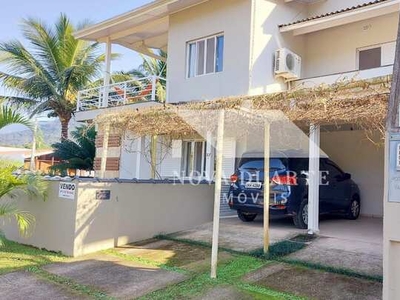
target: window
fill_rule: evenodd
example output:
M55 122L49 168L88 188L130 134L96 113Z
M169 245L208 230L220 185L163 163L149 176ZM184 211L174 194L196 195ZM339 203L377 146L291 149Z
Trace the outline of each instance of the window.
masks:
M256 169L260 171L264 171L264 159L262 158L247 158L241 160L239 169L243 171L245 171L251 169ZM270 161L270 172L285 170L286 168L283 161L281 159L271 158Z
M205 175L206 149L206 143L204 142L188 141L184 141L182 145L182 173L183 177L201 177Z
M382 63L382 47L378 47L361 50L358 51L359 70L363 70L381 67Z
M223 71L224 40L224 36L222 35L215 36L209 37L188 43L188 78L199 76L206 74L218 73Z
M333 181L343 176L343 174L344 174L342 170L332 162L328 160L324 162L324 166L326 170L322 170L329 172L325 175L327 175L328 181Z

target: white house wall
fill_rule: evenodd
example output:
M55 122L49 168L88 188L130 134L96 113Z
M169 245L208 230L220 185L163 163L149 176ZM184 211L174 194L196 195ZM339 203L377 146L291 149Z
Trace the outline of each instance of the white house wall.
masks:
M159 151L159 155L160 164L159 171L162 178L171 178L179 176L181 172L182 148L182 140L171 140L168 138L160 138L160 141L158 145Z
M358 70L357 49L396 41L398 21L398 13L391 14L329 29L323 30L306 35L306 53L304 57L306 62L303 66L303 77L313 77ZM383 50L385 51L383 64L393 64L394 48L389 46Z
M333 131L331 132L321 132L321 149L336 163L346 172L350 173L353 179L359 186L361 194L362 207L361 211L362 215L383 217L383 207L384 159L384 147L376 145L369 140L363 131ZM378 143L382 143L378 134L376 133L371 138Z
M297 54L303 57L305 50L305 38L301 36L292 36L292 34L281 34L278 25L284 23L303 18L307 16L307 6L296 3L284 3L280 0L253 0L253 16L251 50L250 66L251 71L250 78L250 87L249 94L261 94L281 91L286 89L286 85L282 79L275 80L274 69L274 54L276 50L283 47L288 48Z
M236 153L236 140L233 138L225 138L223 144L224 142L223 149L223 153L222 170L223 178L230 178L230 176L234 173L235 169Z
M328 0L326 1L319 1L313 4L309 5L308 6L308 16L312 17L330 12L337 11L342 9L351 7L370 2L371 0Z
M138 158L139 154L138 150L140 139L134 138L130 133L126 133L123 138L121 149L120 166L120 179L130 179L137 178Z
M120 176L121 179L151 179L151 170L149 150L150 148L150 138L144 137L136 137L128 134L124 136L121 151Z
M170 26L168 44L168 101L173 103L185 101L211 99L226 96L248 94L249 72L250 40L251 6L251 0L212 0L170 16ZM187 51L186 46L188 41L197 39L223 32L225 37L224 54L224 67L223 72L191 78L187 78L187 68L186 61Z

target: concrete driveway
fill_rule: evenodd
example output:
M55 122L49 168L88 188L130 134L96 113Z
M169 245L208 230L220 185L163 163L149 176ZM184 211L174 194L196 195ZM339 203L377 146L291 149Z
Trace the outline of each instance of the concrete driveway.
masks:
M382 219L363 217L354 221L331 217L325 217L320 220L320 235L308 247L289 256L290 259L321 264L335 267L344 268L369 275L382 275L383 223ZM257 218L254 222L246 223L240 221L237 217L221 219L219 238L220 246L238 251L248 252L263 247L263 218ZM270 220L270 237L272 243L290 239L299 234L306 234L307 230L296 229L290 219ZM186 239L210 243L212 239L212 223L207 223L189 230L172 235L176 238Z
M228 218L221 218L220 223L219 241L220 247L228 248L233 250L247 252L258 249L263 247L263 219L258 216L254 222L245 223L241 221L235 216ZM291 220L283 219L278 220L274 220L270 222L270 235L271 243L275 243L284 240L289 239L297 235L306 233L306 231L295 228ZM186 239L210 243L212 242L212 233L213 223L211 222L196 227L190 230L180 232L172 235L174 238Z
M320 221L320 237L314 241L311 245L304 249L289 256L289 258L304 261L310 261L315 263L354 270L364 274L382 276L383 272L382 268L383 260L383 220L378 218L367 218L363 217L355 221L338 219L328 219Z

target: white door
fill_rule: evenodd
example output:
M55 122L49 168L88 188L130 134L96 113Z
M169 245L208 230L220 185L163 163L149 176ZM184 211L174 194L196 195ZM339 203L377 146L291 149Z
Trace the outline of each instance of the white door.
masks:
M182 144L182 168L181 173L183 177L192 178L197 178L205 176L206 162L206 143L203 141L184 141Z
M232 138L226 138L224 139L223 152L223 158L222 169L223 173L222 178L227 179L225 178L230 178L230 176L234 173L235 169L236 151L236 140Z

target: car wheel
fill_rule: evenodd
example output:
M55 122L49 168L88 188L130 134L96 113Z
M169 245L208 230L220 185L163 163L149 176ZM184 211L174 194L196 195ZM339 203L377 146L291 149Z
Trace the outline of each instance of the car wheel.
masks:
M347 208L346 218L350 220L354 220L358 219L360 214L361 208L360 201L358 197L359 196L354 196L350 204L348 210Z
M243 211L238 210L237 213L240 220L244 222L250 222L254 221L255 217L256 219L257 214L251 213L241 212Z
M303 229L307 229L308 227L308 199L304 199L301 204L299 210L295 216L293 218L294 225L298 228Z

